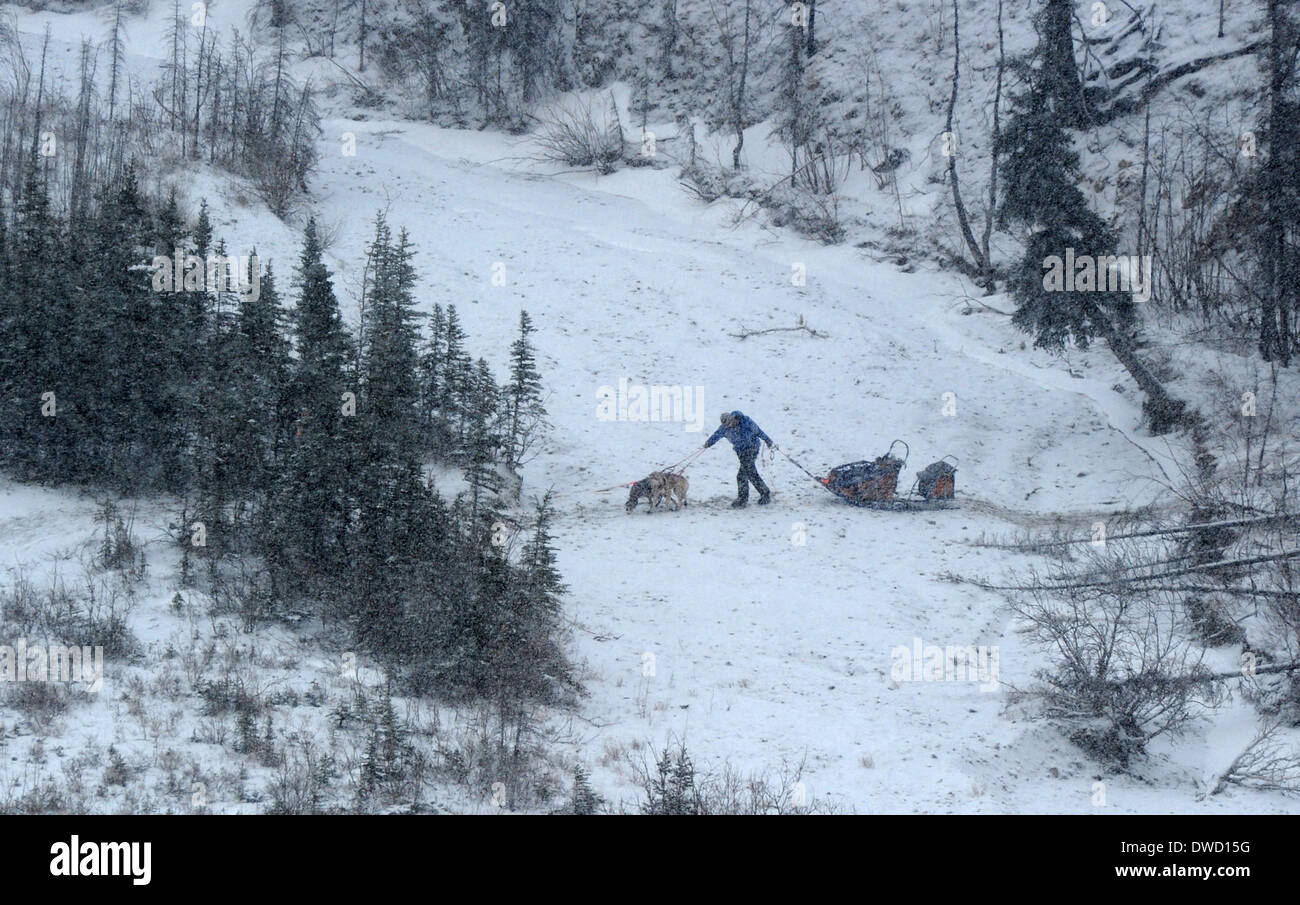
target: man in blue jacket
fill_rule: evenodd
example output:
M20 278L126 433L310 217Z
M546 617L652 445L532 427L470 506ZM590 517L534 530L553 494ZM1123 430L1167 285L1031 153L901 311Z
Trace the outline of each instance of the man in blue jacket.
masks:
M753 420L738 410L720 415L721 425L705 443L703 448L708 448L724 437L730 441L741 465L737 474L738 498L731 504L733 509L747 506L750 482L760 494L758 504L765 505L770 502L770 491L756 470L756 461L760 448L760 441L766 442L770 449L778 448Z

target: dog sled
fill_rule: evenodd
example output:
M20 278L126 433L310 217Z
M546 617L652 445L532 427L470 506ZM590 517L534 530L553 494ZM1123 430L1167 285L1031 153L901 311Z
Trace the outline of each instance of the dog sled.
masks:
M816 476L783 450L778 450L785 458L828 491L845 502L858 507L895 511L924 511L956 507L955 489L956 458L946 456L921 470L906 493L898 494L898 481L910 455L908 443L896 439L881 457L857 461L833 467L825 476ZM671 466L664 467L643 479L600 489L594 492L603 493L622 488L630 488L625 508L629 514L636 509L641 499L647 499L650 513L659 508L677 509L686 506L687 481L683 473L688 463L702 453L700 449ZM900 444L903 449L901 458L893 453Z
M955 505L955 460L948 463L949 456L931 464L920 472L909 490L903 495L898 494L898 480L911 452L905 441L895 440L883 455L874 459L856 461L833 467L824 477L814 476L791 458L790 461L839 498L853 506L896 511L918 511L951 508ZM899 444L904 448L901 459L893 453Z

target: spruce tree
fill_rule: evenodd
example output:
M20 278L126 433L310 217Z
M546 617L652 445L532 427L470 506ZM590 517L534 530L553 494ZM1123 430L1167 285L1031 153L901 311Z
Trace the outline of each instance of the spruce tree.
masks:
M112 453L106 469L123 488L152 485L179 491L189 478L191 460L186 454L195 423L198 405L192 382L206 355L201 302L169 290L180 284L153 289L147 265L157 239L152 219L132 165L107 193L95 229L98 239L95 257L101 270L94 301L104 316L107 336L102 365L104 397L100 410Z
M1034 21L1039 36L1038 49L1041 89L1053 97L1055 107L1067 126L1085 128L1089 122L1091 111L1082 83L1075 58L1073 31L1075 20L1075 0L1045 0Z
M71 326L65 306L67 297L56 285L60 225L53 213L35 144L24 165L21 194L15 207L9 279L0 345L3 357L0 367L0 390L8 410L3 418L9 458L20 475L30 479L54 479L55 448L61 425L58 416L60 397L68 415L74 396L72 385L62 381L61 353L66 346L56 342L56 332ZM41 413L53 405L54 417Z
M155 250L158 255L171 256L175 250L182 247L186 238L184 223L180 214L175 189L170 191L166 202L159 211L155 223Z
M1010 274L1009 287L1019 305L1012 322L1035 337L1035 346L1060 351L1070 340L1085 348L1097 334L1108 330L1113 316L1124 323L1132 319L1132 297L1123 293L1048 291L1044 288L1044 261L1051 256L1064 257L1071 247L1075 257L1113 255L1117 237L1089 207L1077 185L1079 157L1063 124L1057 95L1045 88L1042 69L1026 68L1029 88L1013 101L1013 114L1001 134L1001 179L1006 188L998 209L999 224L1022 227L1027 233L1025 254Z
M1035 346L1059 352L1070 341L1083 348L1100 335L1146 395L1144 410L1153 433L1162 433L1190 421L1184 404L1171 396L1137 356L1130 334L1136 324L1132 293L1105 290L1095 281L1106 277L1095 265L1091 287L1067 275L1073 284L1053 285L1049 260L1096 260L1115 253L1117 236L1089 206L1079 187L1079 156L1063 123L1069 122L1069 92L1061 92L1052 58L1051 36L1040 31L1039 47L1031 60L1017 64L1027 84L1026 90L1013 99L1013 113L999 137L1001 183L1006 189L997 210L998 224L1023 229L1024 254L1010 270L1007 286L1017 304L1012 323L1034 336Z
M429 330L420 359L420 418L422 430L421 434L424 444L439 458L445 456L450 447L450 436L446 420L440 408L443 398L443 386L446 379L445 352L447 321L442 305L435 303L429 321Z
M270 493L275 483L277 463L288 441L287 395L290 366L290 343L285 333L286 315L281 305L273 268L268 264L258 283L258 291L245 293L240 296L231 353L232 375L239 412L236 444L241 453L235 481L244 493L263 498ZM256 266L254 251L249 267Z
M473 363L465 348L465 337L455 305L448 305L443 357L444 375L439 410L450 427L454 444L453 454L463 455L468 419L475 404Z
M476 524L495 520L495 510L490 504L488 495L500 492L502 481L495 467L501 439L495 429L499 406L499 392L486 361L480 358L472 371L468 382L470 387L465 446L465 480L470 486L471 520Z
M1260 125L1264 145L1259 167L1252 169L1241 204L1249 213L1241 219L1248 225L1250 256L1255 276L1252 293L1258 301L1259 348L1262 359L1287 366L1300 348L1300 147L1300 36L1300 9L1285 0L1267 0L1265 15L1268 37L1261 59L1267 104L1261 112Z
M418 332L416 326L413 255L407 235L403 230L395 244L382 214L377 218L375 238L372 243L373 282L368 301L361 359L367 436L372 448L369 459L404 464L414 460L418 452L419 378Z
M774 99L778 135L788 143L790 150L790 177L795 183L801 165L800 152L811 143L817 118L815 108L805 79L808 51L803 29L788 22L784 24L786 49L782 56L781 71L781 91Z
M556 567L550 525L553 513L549 494L539 505L533 534L521 554L518 565L507 565L504 586L499 579L503 557L485 557L480 580L482 606L481 617L488 625L486 659L488 666L484 691L495 702L502 736L510 736L509 754L517 763L521 753L521 737L530 730L532 705L557 702L563 694L578 690L562 646L561 599L566 590Z
M343 394L356 391L347 376L350 343L343 326L329 271L322 260L322 250L314 219L307 224L297 275L300 296L292 316L296 355L290 379L290 398L295 416L293 441L283 482L273 506L274 526L269 533L276 549L269 552L278 565L290 567L290 575L301 583L311 571L327 582L343 570L352 503L353 418L344 414Z
M506 425L505 448L506 464L513 468L522 462L534 441L546 415L542 400L541 378L536 363L535 353L530 337L535 331L528 313L521 309L519 337L511 345L510 381L505 390Z
M207 540L203 551L209 558L209 566L215 573L216 562L231 549L229 506L240 495L236 473L238 461L248 452L239 445L242 412L233 370L229 364L235 348L234 336L228 317L218 321L209 335L208 359L212 365L196 388L199 415L193 453L197 519L202 522Z
M512 694L522 701L554 703L558 695L577 689L577 683L562 646L562 599L567 589L557 568L551 526L555 514L549 492L538 505L532 535L521 553L509 596L508 645L515 652L504 666Z
M412 533L420 523L418 500L423 493L419 457L419 378L412 253L405 231L395 241L381 214L369 252L372 276L365 314L365 328L360 358L364 405L364 454L355 490L360 523L353 553L361 607L357 613L364 642L391 658L401 658L407 644L401 633L401 619L410 588L407 565L414 554Z
M195 252L198 256L205 259L211 249L213 236L213 230L208 211L208 206L206 199L202 199L196 225L193 232Z

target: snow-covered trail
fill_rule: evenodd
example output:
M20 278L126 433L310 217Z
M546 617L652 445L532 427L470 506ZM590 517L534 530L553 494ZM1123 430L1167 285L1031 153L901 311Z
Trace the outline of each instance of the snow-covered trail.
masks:
M591 493L679 459L697 448L724 409L749 412L793 457L813 469L881 453L896 436L912 445L904 488L922 466L949 452L960 459L959 488L1007 508L1088 513L1152 499L1152 462L1140 448L1137 405L1107 388L1124 378L1102 352L1073 359L1099 376L1076 380L1045 355L1025 351L1004 317L960 315L961 283L942 275L901 273L847 248L826 248L749 224L727 229L725 210L689 201L669 170L541 177L504 138L413 124L330 121L318 185L320 217L337 224L340 284L346 288L376 209L411 231L426 300L457 304L476 350L491 350L498 368L522 307L534 315L554 432L546 451L525 470L526 489L558 493L560 565L568 582L577 654L588 664L590 693L571 741L607 796L634 798L625 761L682 738L699 762L768 771L805 759L807 792L856 811L1091 811L1093 778L1078 754L1052 733L1002 716L1004 697L965 682L895 684L890 677L892 649L913 644L999 645L1001 679L1024 685L1035 664L995 597L938 580L940 572L995 573L1013 558L962 542L1010 526L971 510L892 514L841 505L781 458L762 468L776 493L773 507L734 512L719 504L734 492L735 460L725 443L704 454L688 471L696 506L674 513L624 515L622 493ZM679 423L598 420L598 389L624 378L632 384L700 387L704 431ZM1121 783L1108 804L1121 810L1189 808L1190 791L1155 793ZM736 340L739 329L791 326L800 315L827 338L789 332ZM357 135L356 157L331 152L343 131ZM944 416L944 393L956 394L956 415ZM795 265L806 267L807 286L791 284Z

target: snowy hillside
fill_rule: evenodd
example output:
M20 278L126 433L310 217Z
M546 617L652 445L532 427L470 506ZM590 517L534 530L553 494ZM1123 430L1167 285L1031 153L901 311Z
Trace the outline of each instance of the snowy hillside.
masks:
M1250 706L1235 700L1152 745L1149 759L1124 775L1096 763L1051 725L1028 716L1015 697L1046 663L1000 595L950 578L1001 579L1038 558L972 543L1029 531L1086 533L1123 510L1179 508L1169 477L1192 468L1189 445L1144 429L1140 394L1104 346L1052 356L1009 323L1014 302L932 262L961 243L930 228L951 220L937 147L948 70L931 65L946 40L914 2L894 11L822 12L826 34L869 33L869 45L829 50L820 76L846 86L866 50L901 106L890 145L909 149L893 197L857 165L842 190L851 241L829 246L752 215L742 198L703 203L680 185L679 160L602 175L543 162L536 135L449 128L352 106L345 77L322 57L294 62L294 75L323 89L319 161L307 195L288 218L275 217L243 181L205 162L175 161L142 174L151 191L174 187L189 219L206 199L217 238L290 274L309 213L330 237L325 251L345 320L355 325L376 212L410 235L420 314L454 303L468 336L503 381L521 309L531 314L551 431L522 471L524 500L510 515L524 521L529 501L551 490L569 647L586 695L544 716L547 772L562 787L580 763L611 809L636 811L642 786L634 767L683 742L697 765L784 780L800 765L798 799L852 813L1296 813L1295 798L1243 789L1206 797L1204 781L1222 773L1250 735ZM365 739L344 730L338 704L382 690L382 671L364 655L355 678L337 667L353 651L340 629L311 617L244 631L236 615L208 616L205 593L179 590L176 500L165 495L129 500L150 564L128 617L143 650L109 669L100 695L40 723L0 704L0 804L66 784L55 810L261 812L280 769L231 752L234 729L202 708L193 677L239 676L266 699L282 744L332 751L342 776L361 762ZM0 486L0 564L9 578L81 580L76 567L98 544L100 491L5 481ZM749 414L780 447L758 461L773 505L733 511L736 459L722 442L689 463L689 505L679 511L625 513L625 485L692 455L732 409ZM849 507L803 473L884 454L896 438L911 448L898 491L904 493L925 465L949 455L958 460L954 508L899 512ZM68 78L82 34L102 39L106 11L40 13L9 7L30 56L51 27L51 55ZM989 647L995 651L991 681L896 681L898 649ZM620 385L682 388L693 409L670 421L602 418L601 394ZM480 728L467 708L415 697L397 698L413 733L469 748ZM159 5L129 22L126 60L142 81L164 60L168 12ZM1229 46L1203 17L1167 10L1166 44L1195 59ZM494 811L492 788L468 789L444 776L421 795L425 809ZM751 178L779 175L787 166L765 120L746 136ZM1199 400L1209 355L1178 347L1168 356L1178 390ZM968 60L976 86L961 102L958 132L984 135L982 102L990 71ZM248 8L227 0L208 11L216 30L247 22ZM1033 43L1025 12L1007 9L1009 52ZM973 153L966 176L981 217L987 164ZM988 16L968 16L971 50L997 40ZM701 154L728 157L731 137L700 127ZM126 782L100 781L109 745L125 762ZM625 123L633 122L632 87L613 87ZM1088 152L1086 170L1099 179L1114 162ZM1216 668L1233 668L1235 648L1210 651ZM440 487L464 491L458 471L440 470ZM1245 373L1248 357L1223 355L1218 365ZM209 794L202 809L191 803L193 781ZM664 112L655 128L661 137L677 134ZM889 235L903 209L907 229Z

